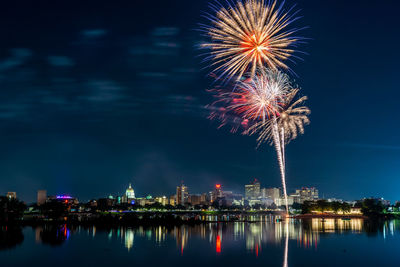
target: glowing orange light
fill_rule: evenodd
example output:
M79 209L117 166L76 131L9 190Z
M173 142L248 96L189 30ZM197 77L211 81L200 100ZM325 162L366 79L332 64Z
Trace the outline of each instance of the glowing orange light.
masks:
M220 184L216 184L215 188L216 186L216 189L220 189L221 187L221 185Z
M219 235L217 235L216 242L216 251L217 253L221 253L221 240Z

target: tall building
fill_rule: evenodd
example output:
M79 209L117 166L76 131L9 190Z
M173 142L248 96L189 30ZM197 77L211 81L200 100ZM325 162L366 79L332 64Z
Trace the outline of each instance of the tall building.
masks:
M188 191L188 187L186 186L182 183L180 187L179 185L176 190L176 204L179 205L183 205L188 202L188 198L189 194Z
M203 193L201 196L201 204L209 204L209 199L207 193Z
M267 198L269 198L276 204L278 200L281 196L280 189L278 188L263 188L262 191L262 197Z
M318 200L319 196L318 190L314 187L308 188L309 187L304 187L300 189L297 189L295 194L298 195L299 199L299 203L303 203L305 201L311 201Z
M164 206L168 204L168 200L166 196L161 196L163 197L157 197L155 198L155 202L162 204Z
M7 196L8 199L16 199L17 197L16 192L8 192L6 196Z
M260 184L258 180L256 178L251 184L247 185L245 185L245 198L248 199L254 199L259 197L260 195Z
M132 187L131 188L131 184L129 184L129 188L126 190L126 194L125 195L128 201L132 199L135 199L135 193Z
M223 197L223 193L222 189L221 184L216 184L215 187L215 197L217 198L221 198Z
M202 196L198 194L194 194L196 195L190 195L189 197L189 201L191 204L192 205L199 205L201 204L201 200Z
M41 205L45 204L47 197L47 191L45 190L38 190L37 193L37 205Z
M169 205L175 206L176 202L176 195L172 195L174 196L170 196L169 199Z

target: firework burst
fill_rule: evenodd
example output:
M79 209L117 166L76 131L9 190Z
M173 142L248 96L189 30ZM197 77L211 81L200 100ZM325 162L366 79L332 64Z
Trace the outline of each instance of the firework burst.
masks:
M304 126L310 123L308 116L311 112L306 106L298 106L308 99L304 96L297 100L294 100L299 90L297 89L292 89L288 94L283 97L282 105L279 106L277 111L272 119L255 123L244 132L250 134L259 133L259 136L257 140L259 145L264 142L268 142L275 147L277 154L281 175L284 196L287 214L288 212L288 205L286 185L285 166L285 145L297 137L299 133L304 134Z
M299 90L294 88L289 94L287 94L283 102L284 104L279 107L275 121L271 120L263 122L259 122L251 126L248 131L250 134L259 133L259 136L257 140L260 146L263 142L268 142L272 145L274 141L274 123L276 123L276 127L278 128L280 136L284 145L297 138L298 135L304 133L304 126L310 123L308 116L311 112L309 108L305 106L299 106L307 100L306 95L296 100L294 100Z
M277 115L281 105L284 105L285 96L290 92L291 86L288 75L265 68L257 72L253 79L249 78L236 83L233 90L229 91L225 89L216 89L210 90L216 99L212 104L207 106L211 111L209 118L220 122L219 128L230 124L232 132L236 132L239 128L243 128L245 132L251 128L254 130L254 126L260 123L265 123Z
M300 29L294 28L288 29L294 21L298 19L297 12L292 12L292 9L285 11L282 4L278 6L276 1L254 0L248 0L244 1L238 0L234 6L225 7L212 5L211 8L217 15L208 15L207 17L211 22L212 26L203 25L202 28L207 34L212 41L209 43L204 43L201 47L211 49L210 56L206 59L211 59L214 61L211 65L216 73L219 73L218 78L225 77L230 79L235 76L239 81L246 72L250 72L252 77L256 72L257 68L263 68L265 65L272 70L283 69L289 69L285 61L294 56L295 46L304 39L293 35Z

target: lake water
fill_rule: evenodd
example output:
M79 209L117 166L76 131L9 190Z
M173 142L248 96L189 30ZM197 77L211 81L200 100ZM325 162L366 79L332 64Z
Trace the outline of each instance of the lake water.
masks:
M374 223L360 219L343 220L339 219L321 219L277 221L271 216L262 216L251 222L206 223L192 226L186 225L171 227L160 226L142 227L117 227L113 228L87 227L69 227L65 225L16 228L12 227L1 227L0 238L0 266L149 266L350 266L400 266L400 221L389 221Z

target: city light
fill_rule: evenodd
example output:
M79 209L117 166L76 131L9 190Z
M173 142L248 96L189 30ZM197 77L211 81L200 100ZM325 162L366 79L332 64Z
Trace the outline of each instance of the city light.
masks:
M59 199L66 199L69 200L67 199L72 199L72 197L67 195L57 195L56 198Z

